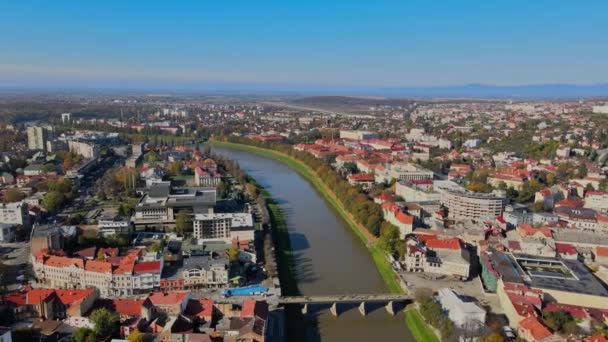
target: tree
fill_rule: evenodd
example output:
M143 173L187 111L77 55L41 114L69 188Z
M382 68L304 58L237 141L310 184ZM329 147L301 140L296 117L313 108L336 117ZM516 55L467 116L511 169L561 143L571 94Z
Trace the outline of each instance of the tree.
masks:
M588 170L586 164L582 163L581 163L577 170L577 177L580 178L584 178L587 176L588 172Z
M95 341L95 333L93 330L86 328L82 327L75 330L73 334L73 341L76 342L87 342L92 340Z
M137 329L136 329L130 333L127 338L128 341L131 342L143 342L144 340L144 335Z
M150 151L144 155L144 161L149 162L157 162L161 161L161 159L159 155L154 151Z
M65 197L62 192L54 191L46 193L42 200L42 205L48 212L53 214L57 212L61 207L64 203Z
M181 211L177 214L176 219L176 233L181 236L185 234L183 233L188 230L189 226L189 222L188 217L186 213L182 211Z
M231 263L238 262L240 252L238 248L234 246L233 246L228 250L229 260Z
M574 334L578 332L578 327L574 318L567 312L563 310L559 310L557 311L551 311L553 312L544 311L543 314L545 324L554 331L558 331L567 334Z
M378 244L381 249L392 255L397 252L397 248L399 241L399 229L393 225L385 221L381 224L380 233L380 238Z
M554 185L555 181L555 175L552 173L547 173L546 176L546 183L549 187L550 186Z
M102 250L100 248L97 253L96 258L98 260L105 260L105 256Z
M178 161L173 161L175 162L171 162L169 166L169 173L172 175L176 176L180 174L182 169L182 162Z
M531 211L535 212L536 213L544 211L544 203L541 201L540 201L533 203L530 207Z
M603 179L605 180L600 181L599 186L599 190L601 191L608 192L608 179Z
M115 332L118 327L119 323L119 317L117 314L110 311L104 308L94 310L90 316L90 320L94 326L93 330L97 337L106 337L111 336Z

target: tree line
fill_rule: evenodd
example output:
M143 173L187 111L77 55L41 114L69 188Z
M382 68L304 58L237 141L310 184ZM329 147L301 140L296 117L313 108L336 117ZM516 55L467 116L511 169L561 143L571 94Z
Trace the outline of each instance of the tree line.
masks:
M333 191L337 199L345 210L351 214L357 222L365 226L368 231L375 236L379 236L382 219L382 211L380 205L372 201L369 197L353 187L329 165L321 160L306 152L294 150L290 145L254 140L242 137L234 136L220 136L219 140L248 145L273 150L287 155L301 162L310 168L325 185Z

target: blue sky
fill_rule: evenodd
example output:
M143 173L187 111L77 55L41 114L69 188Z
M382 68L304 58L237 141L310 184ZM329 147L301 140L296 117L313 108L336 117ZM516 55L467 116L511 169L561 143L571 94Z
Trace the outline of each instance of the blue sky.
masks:
M315 1L142 1L58 1L4 1L0 3L0 84L129 84L146 85L169 84L189 85L208 84L272 84L322 86L429 86L480 83L504 85L550 83L590 84L608 81L608 1L513 0L471 1Z

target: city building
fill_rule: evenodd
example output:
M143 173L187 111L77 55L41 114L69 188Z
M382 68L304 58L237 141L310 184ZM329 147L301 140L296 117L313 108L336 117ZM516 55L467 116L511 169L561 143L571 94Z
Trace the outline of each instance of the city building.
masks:
M434 175L433 172L413 163L393 163L385 166L384 170L375 174L375 179L377 183L388 183L394 179L398 181L426 180L432 180Z
M377 133L372 132L368 131L352 130L341 130L339 134L341 139L363 140L373 139L377 139L379 137Z
M146 195L145 194L135 208L134 222L135 226L154 227L172 227L175 223L175 218L178 212L183 211L189 214L197 214L212 213L216 202L216 188L172 188L170 182L160 182L152 185Z
M470 264L468 260L465 256L467 252L462 246L460 239L447 237L441 238L435 235L416 234L406 237L406 249L402 263L404 268L408 272L419 272L440 275L445 275L464 280L468 279L470 272Z
M160 288L160 279L164 260L144 261L141 257L142 250L138 249L132 250L120 257L116 257L112 260L102 260L60 256L48 254L48 250L42 249L32 256L32 262L34 273L39 283L51 288L79 289L92 288L97 288L102 296L123 296L149 292Z
M254 231L253 218L250 213L208 213L206 214L195 214L193 221L193 237L199 239L206 241L222 241L230 244L232 240L247 241L254 241Z
M444 288L439 290L436 297L442 308L452 322L459 328L463 328L468 326L468 328L479 327L485 326L486 315L486 311L478 305L470 300L466 300L454 290L448 288Z
M99 155L100 150L99 145L93 143L70 139L68 142L68 149L72 152L82 156L87 159L96 159Z
M71 122L71 113L67 112L69 113L62 113L61 116L62 122L63 124L67 124Z
M29 213L27 204L23 201L19 201L21 202L3 203L0 204L0 223L9 224L22 225L28 227L30 226Z
M407 234L409 234L413 231L414 225L414 217L404 212L401 207L394 203L390 202L385 202L382 206L383 215L384 219L399 229L399 235L401 239L405 238Z
M105 236L109 236L119 234L130 234L132 231L132 224L130 218L124 217L115 213L106 213L104 212L101 216L97 218L97 224L98 232Z
M476 220L498 217L502 214L505 202L505 198L497 196L493 194L477 193L466 191L461 191L447 190L442 192L441 197L441 202L448 210L448 217L454 219L478 219Z
M46 150L46 143L48 139L49 133L47 129L43 127L37 126L31 126L27 128L28 148L31 150Z
M219 173L212 171L207 171L200 167L195 167L195 184L198 186L214 187L218 185L221 181L221 176Z

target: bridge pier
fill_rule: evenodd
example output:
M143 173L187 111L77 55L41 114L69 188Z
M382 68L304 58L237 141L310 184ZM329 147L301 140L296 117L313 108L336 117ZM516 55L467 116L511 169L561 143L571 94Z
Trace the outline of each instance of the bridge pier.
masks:
M301 311L303 315L307 315L309 311L308 306L308 304L306 303L304 304L303 305Z
M359 306L359 312L363 315L361 316L366 316L368 312L367 310L366 303L363 301L362 301Z
M334 317L338 317L339 315L338 307L338 303L336 302L334 302L330 308L330 312Z
M394 301L388 301L386 307L385 305L386 310L390 315L395 316L396 312L396 305Z

